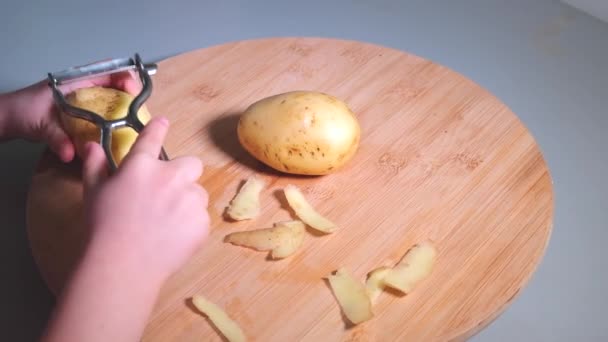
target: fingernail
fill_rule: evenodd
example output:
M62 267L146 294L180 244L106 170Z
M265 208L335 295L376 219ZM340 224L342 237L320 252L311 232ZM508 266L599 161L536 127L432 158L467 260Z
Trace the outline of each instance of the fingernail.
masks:
M167 117L162 116L157 119L159 123L164 125L167 126L169 125L169 121Z

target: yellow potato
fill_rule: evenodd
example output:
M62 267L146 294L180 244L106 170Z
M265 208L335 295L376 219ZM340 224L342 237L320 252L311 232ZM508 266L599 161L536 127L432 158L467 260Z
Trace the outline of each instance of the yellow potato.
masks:
M258 101L247 108L239 120L237 131L240 144L258 160L281 172L306 175L325 175L336 171L346 164L355 154L358 148L361 132L358 120L345 103L334 97L320 92L304 91L294 91L268 97Z
M238 221L241 220L245 220L254 218L258 216L260 212L260 204L259 195L265 185L264 181L252 175L245 183L231 202L227 210L227 215L231 218Z
M202 313L208 317L211 321L229 342L244 342L247 340L245 335L237 323L230 318L222 309L199 294L192 297L192 304Z
M232 233L226 236L225 241L235 245L252 248L261 251L271 251L271 258L276 259L280 259L285 258L295 253L302 244L305 233L305 225L300 221L276 222L273 227Z
M386 267L381 267L374 270L369 273L366 283L366 290L368 295L373 304L375 303L382 292L385 286L384 282L385 278L391 269L392 268Z
M340 268L334 275L330 275L328 278L330 285L339 304L348 320L354 324L358 324L373 318L372 304L365 287L359 282L350 275L346 269Z
M129 105L134 97L128 93L111 88L97 87L91 87L89 88L83 88L66 95L67 102L74 106L88 110L100 115L107 119L120 119L127 115ZM98 128L93 124L87 121L73 117L64 113L61 117L63 126L75 145L77 154L82 157L85 144L90 141L100 142L100 133ZM137 132L128 127L113 131L112 137L112 153L115 161L118 166L130 150L137 137ZM147 124L151 118L151 115L143 104L138 112L138 116L142 123Z
M294 211L297 216L308 225L316 230L325 233L332 233L337 229L336 225L332 222L318 213L308 202L299 189L293 185L287 185L284 190L285 195L289 205Z
M435 248L430 242L423 242L411 248L397 265L390 270L384 279L384 285L407 294L414 290L417 284L430 275L434 265L437 253Z

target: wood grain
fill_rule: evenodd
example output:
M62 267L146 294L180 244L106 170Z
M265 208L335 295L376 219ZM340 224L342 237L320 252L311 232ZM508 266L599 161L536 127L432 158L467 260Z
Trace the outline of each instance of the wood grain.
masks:
M466 339L491 322L521 291L538 265L550 237L553 214L552 180L537 144L518 118L492 94L455 72L420 57L379 46L350 41L304 38L282 38L236 42L187 53L161 62L149 104L152 114L165 114L173 121L166 148L171 156L195 154L207 164L201 181L210 194L211 235L208 242L164 287L145 333L144 341L184 341L221 340L207 322L189 307L187 299L199 292L224 307L254 341L441 341ZM357 115L362 127L361 147L352 162L338 173L322 177L297 177L278 174L253 159L239 145L235 133L238 116L249 104L269 95L299 89L324 91L345 100ZM86 242L87 234L81 222L81 187L78 162L64 166L51 155L44 156L33 179L28 204L28 226L32 252L50 288L59 289ZM412 244L430 238L439 249L438 263L432 275L412 294L400 297L385 293L380 297L374 320L347 330L336 302L323 278L342 265L363 280L367 272L381 265L394 265ZM273 222L290 218L280 191L289 182L300 186L316 208L337 223L341 230L329 236L308 236L300 253L283 261L267 261L266 254L222 243L224 236L233 231L271 226ZM242 180L254 173L261 175L270 186L262 192L262 215L251 222L227 223L221 215Z

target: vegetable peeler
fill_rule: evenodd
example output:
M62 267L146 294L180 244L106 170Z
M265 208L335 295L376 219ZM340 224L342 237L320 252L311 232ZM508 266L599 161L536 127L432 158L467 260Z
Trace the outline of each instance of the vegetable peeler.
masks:
M149 97L152 91L152 81L150 75L156 74L157 64L143 64L139 54L135 54L134 58L120 58L102 61L74 67L55 73L48 73L48 81L53 93L54 100L64 113L80 119L86 120L96 125L100 131L100 143L106 155L111 171L115 171L118 167L112 153L111 144L113 130L129 127L139 133L143 130L144 125L137 116L140 107ZM131 102L126 116L120 119L106 120L99 114L70 105L59 88L60 85L97 76L116 73L133 69L137 71L142 84L142 90ZM163 147L158 158L165 161L169 159Z

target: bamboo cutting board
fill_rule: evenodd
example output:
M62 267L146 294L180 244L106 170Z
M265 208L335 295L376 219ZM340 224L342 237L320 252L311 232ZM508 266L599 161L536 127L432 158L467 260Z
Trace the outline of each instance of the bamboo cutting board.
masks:
M429 341L463 340L477 332L499 315L527 283L543 255L550 236L553 213L552 181L540 150L529 132L511 111L494 96L457 73L420 57L375 45L328 39L283 38L236 42L183 54L160 63L153 94L148 104L152 113L167 115L173 121L166 146L171 157L194 153L207 164L201 181L210 194L211 233L207 244L165 285L145 333L144 341L202 341L221 340L209 323L186 304L191 295L201 293L225 308L253 341ZM270 95L297 89L317 90L329 93L347 102L359 119L363 130L360 148L353 161L338 173L322 177L293 177L272 172L243 151L236 138L237 115L253 102ZM59 289L83 247L87 234L81 222L81 187L78 162L64 166L48 153L41 161L32 181L28 206L28 226L33 254L50 289ZM342 265L363 281L367 272L382 265L394 265L411 245L426 239L434 241L440 253L433 274L409 295L400 297L384 292L375 308L374 320L347 330L340 310L324 278ZM266 254L222 243L229 232L271 226L273 222L291 218L279 191L290 182L301 187L312 204L341 228L330 236L308 235L301 251L284 261L267 261ZM263 176L269 185L262 193L262 216L249 222L227 223L221 214L243 180L254 173Z

